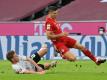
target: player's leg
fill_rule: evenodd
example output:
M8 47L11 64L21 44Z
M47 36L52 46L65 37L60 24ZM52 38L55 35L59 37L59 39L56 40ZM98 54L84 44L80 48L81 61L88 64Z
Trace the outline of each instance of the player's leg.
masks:
M64 58L68 60L69 61L76 61L76 57L72 52L68 51L62 55L63 57Z
M50 70L48 69L56 67L57 63L57 61L53 61L49 63L50 62L48 62L44 64L44 69L46 70Z
M47 52L47 45L43 45L41 49L37 52L31 55L31 58L37 63L41 60L41 56L42 58Z
M37 65L43 69L44 72L45 68L43 64L39 64ZM35 71L38 72L37 66L36 68L35 66Z
M43 44L41 48L38 52L39 56L42 57L46 54L48 49L47 50L47 45L45 43L44 46Z
M69 61L75 61L76 60L76 56L71 52L69 50L67 47L68 46L64 46L66 45L62 43L58 43L54 46L56 47L58 52L60 52L60 54L63 59L67 59Z
M89 50L79 43L77 43L72 47L80 50L81 50L84 54L85 55L87 56L97 64L99 65L100 64L105 62L107 60L103 59L99 59L99 61Z
M57 61L53 61L51 62L47 62L43 64L38 64L38 66L42 68L44 70L50 70L48 69L56 67L57 63ZM35 71L37 71L37 68L35 66Z

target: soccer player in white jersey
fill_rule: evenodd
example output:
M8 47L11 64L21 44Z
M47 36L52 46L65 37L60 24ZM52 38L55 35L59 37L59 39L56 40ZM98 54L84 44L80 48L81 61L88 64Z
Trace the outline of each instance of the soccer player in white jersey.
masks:
M53 67L55 67L57 62L55 61L50 62L52 63L39 64L37 63L41 60L41 56L42 58L47 52L47 46L45 45L43 45L41 49L37 52L31 55L30 57L22 56L17 55L15 51L9 51L6 56L8 60L12 63L12 67L13 69L16 73L31 74L37 73L38 74L45 74L45 70L47 70Z

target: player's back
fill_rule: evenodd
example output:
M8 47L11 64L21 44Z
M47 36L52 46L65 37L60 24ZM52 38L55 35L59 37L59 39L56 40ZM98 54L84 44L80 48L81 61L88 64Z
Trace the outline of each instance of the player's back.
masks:
M26 56L19 56L19 62L15 63L17 64L12 64L12 67L15 72L18 72L26 70L35 70L35 66L28 61L26 60Z

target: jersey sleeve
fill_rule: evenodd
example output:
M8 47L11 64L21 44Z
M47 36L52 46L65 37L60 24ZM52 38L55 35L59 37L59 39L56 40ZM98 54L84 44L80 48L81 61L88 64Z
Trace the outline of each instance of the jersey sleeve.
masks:
M46 31L54 31L54 28L52 24L50 23L46 23L45 27L46 29Z
M22 73L27 70L17 65L13 65L15 66L12 66L13 70L17 73Z
M25 56L19 56L19 59L22 60L26 61L27 59L27 57Z

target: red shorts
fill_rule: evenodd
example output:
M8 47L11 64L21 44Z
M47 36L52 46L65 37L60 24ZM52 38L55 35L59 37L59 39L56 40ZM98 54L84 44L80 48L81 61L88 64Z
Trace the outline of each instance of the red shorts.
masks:
M69 48L71 48L75 45L76 41L76 40L69 37L65 37L65 38L59 40L61 41L56 42L54 45L59 53L62 55L66 53L68 50L69 52Z

